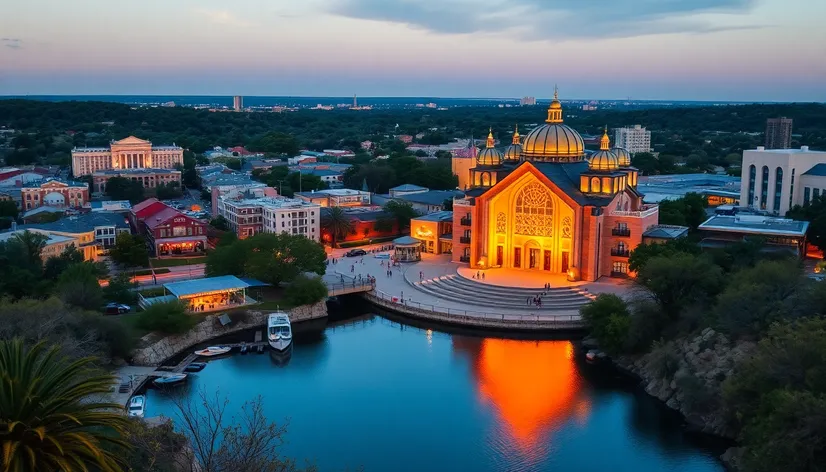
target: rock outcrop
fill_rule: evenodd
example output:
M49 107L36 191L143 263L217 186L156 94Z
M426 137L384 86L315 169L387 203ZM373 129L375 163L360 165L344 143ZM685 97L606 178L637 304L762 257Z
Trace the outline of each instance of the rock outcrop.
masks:
M732 343L722 334L706 327L697 337L680 339L657 346L644 356L636 358L622 357L617 361L620 366L640 377L646 392L662 401L669 407L681 413L694 431L734 439L735 433L727 424L722 407L722 382L733 374L735 366L740 360L750 356L755 346L749 342Z
M253 311L248 311L241 319L223 327L218 319L220 314L208 315L190 330L184 334L159 338L152 334L145 336L142 340L143 346L133 352L132 365L156 366L190 348L195 345L223 336L248 329L265 326L269 312ZM325 317L327 316L326 303L324 301L311 305L300 306L287 311L292 323Z

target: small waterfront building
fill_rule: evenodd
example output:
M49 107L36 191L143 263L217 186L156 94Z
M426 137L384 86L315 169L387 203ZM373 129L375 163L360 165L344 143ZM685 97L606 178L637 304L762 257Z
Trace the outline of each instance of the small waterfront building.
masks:
M410 227L411 229L411 236L422 242L422 251L431 254L448 254L452 253L452 245L453 211L439 211L411 219Z
M777 252L787 252L801 258L806 254L806 233L809 226L809 222L751 214L740 214L732 215L714 215L697 227L704 234L699 246L708 249L719 248L745 241L751 238L756 238L765 241L764 251Z
M394 248L394 259L399 262L416 262L421 260L422 242L415 238L409 236L405 236L393 240Z
M189 312L205 312L229 309L257 303L254 299L247 296L246 290L250 285L237 277L230 275L168 283L163 285L165 294L163 296L148 298L140 297L139 305L144 308L154 303L176 300L184 302Z

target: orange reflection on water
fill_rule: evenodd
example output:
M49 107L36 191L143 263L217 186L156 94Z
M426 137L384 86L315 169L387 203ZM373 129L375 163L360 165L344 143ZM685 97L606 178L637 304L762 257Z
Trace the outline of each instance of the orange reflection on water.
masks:
M516 446L525 453L537 450L537 444L572 415L586 416L591 406L586 398L578 398L578 378L573 358L573 347L569 341L525 341L494 339L483 339L475 365L479 392L482 399L495 407L508 432Z

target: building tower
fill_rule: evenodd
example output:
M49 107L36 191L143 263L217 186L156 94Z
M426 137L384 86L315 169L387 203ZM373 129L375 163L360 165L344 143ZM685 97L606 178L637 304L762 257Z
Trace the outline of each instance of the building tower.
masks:
M353 101L353 108L357 108L358 107L357 102L357 96L358 95L354 94Z
M243 97L241 96L234 96L233 99L233 107L234 111L238 112L243 111Z
M767 119L767 125L765 135L765 149L789 149L791 146L791 140L793 120L785 117Z
M521 161L522 150L521 139L518 130L518 125L517 123L512 139L512 143L506 150L504 154L504 158L506 162L511 163L517 163Z

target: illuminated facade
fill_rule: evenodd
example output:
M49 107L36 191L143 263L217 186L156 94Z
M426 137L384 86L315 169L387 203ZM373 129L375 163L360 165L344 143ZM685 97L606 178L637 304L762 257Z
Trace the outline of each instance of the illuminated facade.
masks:
M183 148L175 145L167 146L154 146L151 142L132 136L118 141L112 141L108 148L102 147L96 148L90 147L76 148L72 149L72 170L75 177L92 174L98 171L111 170L156 168L161 169L172 169L179 165L183 166Z
M503 153L494 148L494 137L489 134L486 147L477 155L476 164L469 172L470 189L464 198L454 200L452 243L453 261L469 263L472 268L511 268L567 275L568 279L593 281L603 276L623 276L628 274L628 254L641 242L643 231L658 223L658 207L643 204L642 195L636 190L638 171L631 166L628 152L620 148L611 148L606 129L601 141L600 150L587 159L582 138L579 133L563 123L562 108L555 92L545 123L530 131L522 142L517 132L510 147Z

